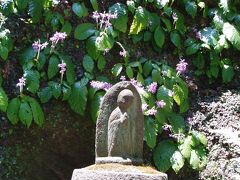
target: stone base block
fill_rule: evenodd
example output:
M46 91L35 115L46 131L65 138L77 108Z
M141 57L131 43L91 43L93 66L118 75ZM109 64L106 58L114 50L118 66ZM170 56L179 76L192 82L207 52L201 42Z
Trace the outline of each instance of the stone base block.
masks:
M168 179L166 174L160 172L151 167L147 166L140 166L126 165L116 164L112 163L114 164L98 164L86 167L86 168L79 169L75 169L73 172L72 179L70 180L166 180Z

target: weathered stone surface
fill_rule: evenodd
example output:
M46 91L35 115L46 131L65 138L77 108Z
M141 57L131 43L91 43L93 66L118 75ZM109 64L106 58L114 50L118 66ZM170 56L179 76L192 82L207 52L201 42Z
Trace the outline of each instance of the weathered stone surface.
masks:
M75 169L73 173L72 180L167 180L167 175L163 173L161 173L157 171L151 167L135 166L128 165L114 164L102 164L100 165L94 165L81 169Z
M143 132L144 118L141 107L141 99L139 94L137 90L131 83L132 82L124 81L118 83L108 90L103 99L100 107L100 111L99 116L97 120L96 131L96 140L95 144L96 160L95 162L98 164L103 163L113 163L113 162L125 164L129 164L130 161L133 164L142 164L143 142ZM108 157L115 157L112 159Z

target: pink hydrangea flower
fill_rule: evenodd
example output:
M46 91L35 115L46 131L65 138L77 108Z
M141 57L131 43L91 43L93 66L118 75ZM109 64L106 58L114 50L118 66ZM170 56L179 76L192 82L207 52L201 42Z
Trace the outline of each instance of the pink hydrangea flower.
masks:
M181 59L180 62L175 66L177 66L176 69L178 74L183 74L187 69L188 64L189 63L185 62L185 59Z
M102 90L100 89L106 90L106 91L112 87L112 84L105 82L95 81L91 81L90 83L91 87L95 88L93 89Z
M147 111L146 114L148 117L150 115L155 116L157 113L157 111L155 107L153 107Z

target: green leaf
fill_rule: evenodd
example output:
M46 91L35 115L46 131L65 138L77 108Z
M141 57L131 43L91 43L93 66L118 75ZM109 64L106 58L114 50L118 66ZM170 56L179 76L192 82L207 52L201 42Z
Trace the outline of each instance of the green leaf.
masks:
M97 0L90 0L91 3L94 10L95 11L97 11L99 9Z
M185 122L182 116L172 113L173 114L169 115L169 121L171 124L173 132L177 134L182 133L186 132L185 131L186 126L185 128Z
M122 64L120 63L118 63L114 65L111 71L114 76L117 77L121 72L123 68Z
M159 71L155 69L153 69L152 72L152 81L155 82L156 82L160 83L161 81L162 80L160 71Z
M160 26L158 26L155 31L154 34L154 39L158 47L161 48L163 47L165 40L165 36L164 32Z
M201 32L201 38L200 36L201 41L202 41L208 45L211 46L216 46L216 45L218 42L219 34L216 30L211 28L212 27L208 27L204 28Z
M200 48L200 44L196 43L193 43L193 44L188 47L187 47L186 51L186 55L192 55L196 53L196 51L197 53Z
M33 24L34 23L35 23L39 22L42 16L43 6L43 1L41 0L31 0L33 1L29 1L29 13L32 17Z
M75 3L72 5L72 9L75 14L79 17L80 17L80 18L84 16L84 10L80 3Z
M33 114L32 116L32 111L29 105L26 101L22 102L21 102L18 115L20 120L23 124L29 128L32 122Z
M159 171L164 172L165 172L171 167L171 163L170 160L174 153L177 149L174 142L170 140L162 140L157 146L154 152L153 157L154 162L157 167Z
M162 17L161 18L161 19L165 25L169 33L172 29L172 24L170 20L166 18Z
M0 88L0 110L4 112L6 112L8 105L8 98L5 92L1 86Z
M39 104L34 98L30 98L30 101L29 101L33 116L33 119L35 123L39 126L42 126L43 123L45 118L44 119L44 114L40 105Z
M145 43L146 42L147 42L151 40L152 38L152 33L148 31L147 31L145 32L144 33L143 39Z
M15 2L17 6L18 11L19 10L22 10L26 9L26 8L28 4L28 0L16 0Z
M153 67L151 61L148 61L144 63L143 70L143 74L146 78L149 74L150 76L150 74L152 71Z
M223 64L222 73L222 78L224 83L227 83L231 82L232 78L233 80L234 74L234 70L232 66L231 65Z
M134 74L132 69L131 66L127 66L126 69L126 73L128 78L131 79L133 78Z
M187 1L185 5L185 8L188 14L191 15L192 18L196 18L195 17L197 13L197 6L195 2L193 1Z
M20 102L19 98L15 98L11 100L8 106L7 111L7 116L9 120L13 125L18 124L16 123L20 120L19 119L18 115L20 106Z
M224 23L223 28L223 33L225 36L227 40L229 40L236 49L240 50L240 34L238 30L237 31L236 27L227 22L228 23Z
M88 91L86 87L81 85L80 82L76 82L73 86L72 88L72 92L68 100L68 102L72 110L77 113L83 116L86 108L87 100Z
M24 73L24 77L26 78L27 90L30 92L35 94L38 91L39 87L40 80L38 79L40 79L40 75L38 71L30 70L25 70Z
M60 62L57 56L54 55L53 54L49 60L48 70L47 74L48 72L48 78L51 79L58 73L59 69L58 65Z
M174 85L173 87L173 91L174 93L173 98L175 101L179 106L184 102L185 98L184 92L183 92L182 88L178 85Z
M104 51L109 50L113 47L114 43L114 39L111 37L105 32L101 32L100 34L101 35L97 37L95 43L95 45L99 51Z
M170 161L172 165L172 169L176 172L174 173L178 173L181 168L183 167L184 163L184 159L182 155L179 151L175 151L170 160Z
M0 44L0 55L1 57L4 61L7 60L8 56L8 48L4 46L1 46Z
M66 32L67 35L71 35L70 34L72 30L72 26L70 22L68 21L66 22L65 22L61 30L61 32Z
M180 31L182 35L184 35L186 31L186 27L184 21L185 19L183 14L176 10L174 11L177 15L177 18L175 26L175 29L179 31L179 33Z
M30 48L24 49L22 53L20 55L20 61L21 65L22 65L26 64L34 58L36 54L33 49L32 47Z
M91 100L91 117L94 123L95 122L96 122L98 116L100 104L101 103L101 99L102 99L105 93L105 92L100 91L102 92L97 92L94 96L93 100Z
M160 86L157 92L157 100L162 100L167 104L163 107L163 111L164 110L167 112L172 112L173 100L174 99L170 96L169 95L171 94L171 90L167 89L165 86L161 86L161 88Z
M100 55L97 62L97 66L100 71L103 71L105 67L106 63L106 61L104 57L105 56Z
M65 84L63 84L62 90L63 96L62 101L68 100L71 94L71 87Z
M91 73L93 71L94 67L94 62L92 58L90 56L86 55L85 55L83 59L83 66L85 70Z
M184 141L183 144L182 143L179 147L179 149L184 158L188 159L190 158L192 147L191 149L192 140L192 136L187 136Z
M200 164L200 160L197 154L196 150L192 150L191 153L190 160L190 164L193 169L198 169Z
M203 133L195 131L192 131L192 134L195 140L196 140L205 146L207 146L207 139L205 135Z
M121 3L117 3L115 4L109 8L109 12L112 14L117 14L117 18L112 20L113 27L120 31L124 33L127 31L128 15L128 13L126 5L125 5Z
M134 17L133 21L131 25L129 34L131 35L132 34L139 34L139 32L140 32L146 28L147 28L148 22L148 16L149 12L144 8L140 6L139 6L136 11Z
M49 81L51 82L48 82L49 87L51 87L51 89L53 96L57 99L61 94L61 84L58 83L53 81Z
M80 40L85 40L95 33L96 31L94 24L90 23L82 23L84 24L79 24L76 28L74 34L74 38Z
M177 31L172 31L170 34L170 38L172 43L178 48L182 47L181 46L181 38Z
M152 150L156 145L156 141L157 133L156 131L157 127L154 119L149 117L148 115L145 119L144 124L144 138L147 143L147 144Z
M52 97L52 91L50 87L47 87L43 88L39 93L38 91L38 95L40 99L41 103L45 103L49 101Z
M60 57L63 61L64 62L66 63L66 75L67 81L70 85L74 84L75 80L75 76L74 65L72 61L71 60L70 56L62 55Z
M97 60L100 54L100 50L99 52L96 46L95 47L96 39L97 37L95 36L93 36L89 38L86 43L86 49L89 56L90 56L95 60Z

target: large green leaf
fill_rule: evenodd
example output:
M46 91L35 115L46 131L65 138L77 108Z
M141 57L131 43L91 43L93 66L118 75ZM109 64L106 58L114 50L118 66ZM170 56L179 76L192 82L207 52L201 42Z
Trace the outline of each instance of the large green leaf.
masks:
M143 74L146 78L152 71L153 67L151 61L148 61L144 63L143 70Z
M193 1L187 1L185 5L185 8L188 14L191 15L192 19L193 18L196 16L197 12L197 6L195 2Z
M85 70L91 73L93 71L94 67L94 62L92 58L90 56L86 55L85 55L83 59L83 62L82 63Z
M184 159L182 155L179 151L175 151L170 160L170 161L172 165L172 168L177 174L182 167L183 167L184 163Z
M84 16L84 10L81 4L79 3L73 3L72 8L73 12L79 17L80 17L80 18Z
M170 160L172 157L174 153L177 149L174 142L170 140L162 140L157 146L154 152L153 158L154 162L157 167L159 171L164 172L165 172L170 168L172 164L171 164Z
M96 46L95 47L96 39L97 37L95 36L93 36L89 38L86 43L86 49L89 56L90 56L95 60L97 60L100 54L100 50L99 52Z
M127 30L128 17L128 13L126 5L125 5L121 3L117 3L115 4L109 8L109 12L112 14L117 14L117 18L112 20L113 22L113 24L114 28L115 28L120 31L125 33Z
M165 40L165 35L163 29L159 26L158 26L155 31L154 34L154 39L158 47L161 48L163 47Z
M211 28L212 27L207 27L205 28L201 31L201 35L200 39L205 43L210 46L215 46L217 44L219 36L219 34L216 30Z
M171 124L173 132L177 134L182 133L186 132L185 131L186 126L185 128L185 122L182 116L181 116L177 114L171 113L173 114L169 115L169 121Z
M71 95L70 96L68 100L68 102L72 110L77 113L83 116L86 108L87 100L88 91L86 86L83 86L79 83L81 82L76 82L73 86Z
M4 61L7 60L9 51L8 52L8 48L4 46L1 46L1 43L0 45L0 56Z
M104 57L105 56L100 55L102 56L99 56L97 63L97 66L100 71L103 71L107 62L106 61Z
M99 8L97 0L90 0L91 3L94 10L97 11Z
M52 97L53 93L52 95L52 89L50 87L47 87L43 88L39 93L38 91L38 95L40 99L41 103L45 103L49 101Z
M170 34L170 38L172 43L178 48L182 47L181 46L181 38L178 32L176 31L172 31Z
M31 126L33 116L31 108L28 103L29 102L24 101L22 102L21 102L18 115L20 120L25 126L30 127L30 124Z
M96 31L94 24L90 23L82 23L84 24L79 24L76 28L74 34L74 38L80 40L85 40L95 33Z
M51 90L53 95L56 99L61 95L61 84L58 83L53 81L50 81L48 84L50 88L51 86Z
M61 30L61 32L64 32L69 36L72 30L72 26L70 22L68 21L66 22L65 22Z
M173 101L173 97L170 96L172 92L170 91L172 90L170 90L164 86L163 86L159 87L159 88L157 92L157 100L162 100L167 104L163 107L163 111L164 110L167 112L172 112Z
M232 81L231 80L233 79L234 74L234 70L232 66L231 65L223 64L222 73L222 78L224 83L228 83Z
M197 154L197 151L196 150L192 150L191 152L190 159L190 164L193 169L198 169L200 164L200 159Z
M121 70L122 72L123 67L121 63L118 63L114 65L111 71L114 76L117 77L119 74L120 76Z
M32 0L30 1L29 2L29 14L32 16L32 20L34 23L39 22L42 16L43 6L44 1L40 0Z
M20 61L21 65L23 65L27 63L32 60L34 59L32 58L34 58L36 54L33 49L32 47L30 48L24 49L22 53L20 55Z
M227 39L228 40L229 40L236 49L240 50L240 34L238 30L237 31L236 27L227 22L228 23L224 23L223 28L223 33Z
M140 32L146 28L147 28L148 23L148 19L149 13L146 9L140 6L139 6L136 11L134 17L133 21L131 25L129 34L139 34L139 32Z
M58 73L59 69L58 65L60 62L60 61L57 56L53 55L49 60L48 71L48 78L51 79Z
M95 43L95 45L99 51L104 51L109 50L113 47L114 43L114 39L105 32L101 32L100 34L101 35L97 37Z
M183 103L185 99L185 95L182 89L179 85L174 85L173 87L173 91L174 93L173 98L175 101L179 106Z
M40 105L34 98L30 98L30 100L29 101L33 116L33 119L35 123L39 126L42 126L43 123L45 118L44 119L44 114Z
M7 111L7 116L9 120L13 125L18 124L16 123L20 120L19 119L18 115L20 106L20 102L19 98L15 98L11 100L8 106Z
M156 146L156 142L157 132L156 133L157 127L154 119L148 116L145 118L144 125L144 138L147 143L148 146L152 149Z
M15 0L15 2L18 8L18 10L22 10L26 8L28 4L28 0Z
M26 78L27 90L32 93L36 93L38 91L39 87L39 82L40 84L39 78L40 80L40 75L38 71L30 70L25 70L24 73L24 77Z
M8 98L5 92L1 86L0 88L0 110L4 112L6 112L8 105Z
M191 149L192 140L192 136L187 136L184 140L184 141L180 146L179 144L179 149L184 158L188 159L190 158L192 147Z

